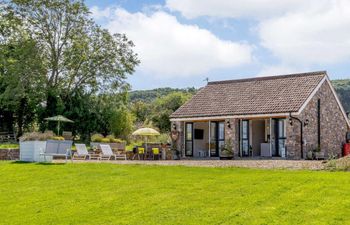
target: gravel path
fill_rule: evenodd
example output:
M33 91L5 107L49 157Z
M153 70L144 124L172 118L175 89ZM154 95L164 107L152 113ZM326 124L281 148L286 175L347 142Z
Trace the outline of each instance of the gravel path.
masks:
M125 165L150 165L173 166L177 166L204 167L239 167L250 168L273 169L284 169L299 170L303 169L312 170L320 170L324 169L325 164L320 161L293 160L262 160L257 160L177 160L155 161L133 161L129 160L125 161L120 160L114 161L97 161L93 160L89 161L81 161L75 160L74 163L111 163ZM55 162L63 162L60 160L55 160Z

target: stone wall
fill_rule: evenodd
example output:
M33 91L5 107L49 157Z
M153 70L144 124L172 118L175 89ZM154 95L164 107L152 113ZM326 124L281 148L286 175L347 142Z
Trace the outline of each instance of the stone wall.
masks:
M176 144L176 146L177 150L181 152L181 155L179 156L184 157L185 155L185 150L184 143L185 145L184 134L185 129L184 126L184 122L176 121L177 122L172 122L172 132L174 123L176 127L176 131L178 132L178 138L175 144Z
M323 154L324 152L326 159L331 155L341 156L342 150L342 146L345 142L345 136L348 129L346 121L337 102L327 81L326 81L307 105L301 114L298 118L305 122L306 118L309 122L308 125L303 127L304 153L304 159L308 150L315 150L318 146L318 114L317 110L318 100L319 98L321 103L320 112L321 144L320 149ZM287 138L286 142L287 152L287 157L293 159L301 159L300 129L300 123L293 119L293 126L287 124Z
M19 158L19 149L0 149L0 160L18 160Z
M234 156L234 158L239 157L239 127L238 119L226 119L225 122L225 142L231 140ZM229 121L231 128L228 128L227 124Z

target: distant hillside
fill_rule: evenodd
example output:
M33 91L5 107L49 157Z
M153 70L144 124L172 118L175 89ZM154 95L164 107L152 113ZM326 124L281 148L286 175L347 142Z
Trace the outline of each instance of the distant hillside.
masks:
M177 92L177 91L186 93L190 93L194 94L197 90L197 89L193 87L191 88L176 89L174 88L159 88L151 90L143 90L133 91L129 93L129 95L131 102L141 101L146 102L151 102L158 97L164 96L172 92ZM350 112L350 79L345 79L343 80L332 80L332 83L341 101L346 112Z
M129 97L131 102L141 101L146 102L151 102L157 98L157 97L161 97L170 94L168 93L177 92L189 93L193 94L198 90L193 87L191 88L185 88L181 89L175 88L160 88L149 90L140 90L132 91L129 93Z
M346 112L350 112L350 79L345 79L343 80L332 80L332 83L338 95Z

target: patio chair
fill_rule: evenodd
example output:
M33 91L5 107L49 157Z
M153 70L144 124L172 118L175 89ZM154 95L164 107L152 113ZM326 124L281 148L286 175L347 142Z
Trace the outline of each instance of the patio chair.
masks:
M145 148L141 147L138 147L137 150L137 155L140 161L140 158L141 160L140 155L144 161L145 153Z
M156 156L159 161L160 157L160 152L159 148L152 148L153 159L154 161Z
M75 144L77 152L73 154L73 159L80 158L85 160L87 159L91 160L89 159L96 158L98 160L100 159L99 155L94 155L89 153L87 149L85 144Z
M118 153L115 154L112 150L113 149L109 146L111 145L105 144L101 144L100 147L101 151L102 151L100 159L104 159L111 160L113 157L116 161L118 159L122 159L126 160L127 158L126 159L126 154L122 154Z

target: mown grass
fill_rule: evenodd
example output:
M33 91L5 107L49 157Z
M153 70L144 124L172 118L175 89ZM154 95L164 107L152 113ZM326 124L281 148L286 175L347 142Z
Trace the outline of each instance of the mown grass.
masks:
M151 166L77 163L73 164L33 164L0 162L0 224L347 224L350 218L350 174L345 172L326 172L271 170L260 170L233 168L197 168L173 166Z

